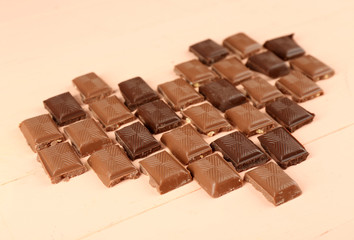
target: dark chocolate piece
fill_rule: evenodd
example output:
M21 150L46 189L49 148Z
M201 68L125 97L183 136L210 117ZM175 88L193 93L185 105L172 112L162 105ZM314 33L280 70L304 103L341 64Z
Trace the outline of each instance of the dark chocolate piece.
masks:
M130 160L125 154L123 150L117 145L110 145L94 153L89 157L87 161L91 167L95 172L102 182L102 183L108 187L112 187L122 181L128 179L135 179L139 177L140 173L134 166Z
M135 160L133 159L141 158L147 156L152 153L161 149L160 143L154 138L146 127L139 122L137 122L130 125L120 129L115 132L116 139L123 147L127 153L130 159Z
M243 33L238 33L236 34L231 36L227 38L223 41L223 45L229 49L231 51L236 54L242 59L246 58L258 52L262 47L261 45L251 38L250 37Z
M270 51L274 53L279 57L284 60L287 60L295 58L301 56L305 54L305 51L294 41L293 36L294 34L284 36L280 37L270 40L266 41L263 46Z
M194 162L188 165L188 169L191 171L194 178L199 184L210 196L215 198L219 197L236 189L242 187L242 180L238 173L234 170L232 166L228 163L218 154L215 153L211 155Z
M182 186L192 181L192 177L189 172L189 171L184 168L181 163L168 153L166 151L162 151L139 162L142 172L150 177L149 181L151 186L157 189L160 194L163 194Z
M43 100L44 106L49 112L52 116L54 121L60 126L62 126L81 120L86 118L86 113L75 99L69 92L65 92L65 93L55 96L44 101Z
M208 39L190 46L189 51L195 54L202 63L209 65L220 60L224 58L229 54L228 50L210 39Z
M295 165L303 161L307 158L309 154L301 143L292 136L286 129L282 127L278 127L258 137L259 140L263 148L278 164L278 165L284 169L292 165Z
M52 119L49 114L44 114L31 118L27 119L20 123L19 127L25 138L28 144L34 152L38 151L56 144L61 142L65 140L65 137L62 135L57 126Z
M265 153L243 134L240 132L233 132L218 139L211 143L211 147L212 147L214 151L220 151L223 155L226 160L231 162L237 171L240 172L265 163L270 159Z
M277 206L293 199L301 195L302 192L297 183L291 178L278 166L272 162L267 163L267 164L260 166L255 169L250 171L245 174L245 181L249 182L259 191L271 202L276 206Z
M199 88L199 92L206 97L206 98L210 103L224 113L228 109L239 105L247 102L246 97L236 88L232 84L227 81L223 79L221 79L208 83L204 85Z

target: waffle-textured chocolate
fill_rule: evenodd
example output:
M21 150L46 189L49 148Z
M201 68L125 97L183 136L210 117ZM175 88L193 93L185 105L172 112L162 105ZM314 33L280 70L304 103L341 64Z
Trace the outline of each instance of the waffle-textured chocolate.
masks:
M287 60L295 58L304 55L305 53L304 49L303 49L297 44L293 38L293 34L289 34L291 35L288 35L272 39L265 42L263 46L270 51L274 53L279 57L284 60Z
M228 50L214 41L210 39L209 39L202 41L191 46L190 45L189 51L195 54L201 62L207 65L210 65L224 58L229 54Z
M223 46L224 46L237 55L242 59L246 58L256 53L260 50L261 50L262 46L254 40L244 33L238 33L231 36L230 36L223 41Z

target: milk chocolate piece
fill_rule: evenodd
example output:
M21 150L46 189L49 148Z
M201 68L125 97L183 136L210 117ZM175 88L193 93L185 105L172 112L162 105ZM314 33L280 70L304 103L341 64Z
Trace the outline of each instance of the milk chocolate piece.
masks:
M42 164L43 168L50 178L52 183L54 184L64 180L68 181L71 178L82 174L87 171L86 167L83 164L69 143L64 142L38 151L38 159Z
M329 78L335 74L334 70L316 58L311 55L307 55L292 60L289 62L291 67L295 70L302 72L305 75L314 81L322 80L325 79Z
M78 77L72 80L75 85L80 92L81 97L84 103L90 103L104 98L109 95L113 93L113 92L112 88L105 83L102 79L95 74L95 73L92 72Z
M157 189L160 194L163 194L182 186L192 181L192 177L189 172L175 158L165 151L162 151L139 162L142 172L150 177L149 181L151 186Z
M102 183L108 187L112 187L122 181L128 179L135 179L139 177L140 173L134 166L130 160L125 154L123 150L117 145L110 145L94 153L89 157L87 161L91 167L95 172L102 182Z
M182 114L188 120L190 120L193 125L195 125L198 131L209 136L213 136L213 135L222 131L228 131L232 129L231 125L222 117L218 110L208 103L204 103L204 104L193 106L183 111Z
M193 87L189 85L186 81L180 78L178 78L178 79L158 85L158 90L163 96L171 107L176 111L178 111L191 105L197 103L204 101L204 97L196 92Z
M274 53L279 57L284 60L287 60L295 58L301 56L305 54L305 51L294 41L293 36L294 34L284 36L280 37L270 40L266 41L263 46L270 51Z
M122 82L118 84L120 90L124 99L125 99L125 105L132 111L142 104L157 100L160 98L157 93L153 90L151 88L141 77L136 77Z
M165 103L161 100L157 100L152 102L147 103L138 107L136 113L139 118L150 131L151 132L157 134L177 127L182 125L182 121L174 111Z
M228 50L210 39L208 39L190 46L189 51L195 54L201 62L207 65L211 65L211 64L220 60L224 58L229 54Z
M263 79L259 77L254 78L246 81L242 83L242 85L246 91L247 95L251 100L256 108L262 108L268 103L274 101L279 98L284 96L277 88L272 85L266 80Z
M188 165L188 169L191 171L194 178L199 184L211 197L215 198L219 197L236 189L242 187L242 180L238 173L234 170L232 166L225 161L220 155L215 153L211 155L194 162Z
M260 134L266 132L271 129L275 126L275 122L269 117L265 114L261 112L249 103L246 103L239 106L230 109L225 112L225 117L231 124L235 126L242 132L248 136L251 136L256 134Z
M56 144L61 142L65 140L65 137L62 135L57 126L52 119L49 114L44 114L31 118L27 119L20 123L19 127L25 138L28 144L34 152L38 151Z
M197 160L203 157L212 153L212 149L210 147L198 133L191 125L188 124L173 130L169 132L163 134L161 138L161 142L167 146L170 150L177 158L181 162L186 165L193 161Z
M239 105L247 102L246 97L236 88L232 84L227 81L223 79L220 79L215 81L208 83L204 85L199 88L199 92L206 97L209 102L221 111L224 112L228 109Z
M266 112L279 123L285 127L288 131L293 132L299 128L313 121L315 115L309 112L299 105L291 100L285 97L283 97L271 103L266 106Z
M112 141L99 126L96 121L90 118L86 119L71 125L64 128L65 133L71 141L74 148L82 158L102 148L107 145L112 143Z
M226 160L231 162L237 171L240 172L265 163L270 159L265 153L243 134L240 132L233 132L218 139L211 143L211 147L212 147L214 151L220 151L223 155Z
M160 143L154 138L146 127L139 122L137 122L130 125L120 129L115 132L116 139L123 147L127 153L130 159L135 160L133 159L141 158L147 156L152 153L161 149Z
M231 51L236 54L242 59L246 58L254 54L259 51L262 47L261 45L251 38L245 34L243 33L238 33L236 34L231 36L227 38L223 41L223 45Z
M291 99L297 102L302 102L315 98L324 94L323 90L313 81L301 73L297 71L291 71L291 73L287 75L280 78L275 84L275 85L279 90L285 94L288 94L293 98Z
M127 108L118 98L118 97L114 95L95 102L89 104L89 109L90 109L106 131L112 131L116 129L120 126L131 121L135 120L135 117Z
M259 191L271 202L276 206L277 206L293 199L301 195L302 192L297 183L291 178L278 166L272 162L267 163L267 164L260 166L253 170L249 171L245 174L245 181L249 182Z
M292 136L286 129L282 127L278 127L258 137L259 140L263 148L278 164L278 165L284 169L292 165L295 165L303 161L307 158L309 154L301 143Z
M217 74L216 74L207 67L197 60L194 60L196 59L181 63L175 66L174 70L176 74L180 76L187 81L192 85L195 87L197 87L205 83L213 80L218 78Z
M43 100L44 106L49 112L52 115L53 119L59 126L63 126L83 119L87 116L85 112L79 104L75 99L69 92L66 92L62 94L57 95L44 101Z
M212 69L216 72L223 78L230 82L231 84L236 85L237 85L243 81L251 78L253 75L252 71L245 67L242 62L241 62L235 57L230 57L232 58L224 59L212 65Z
M289 68L285 62L278 57L273 53L269 51L265 52L263 52L256 55L251 56L248 60L246 64L246 66L253 70L264 74L272 78L275 78L286 75L290 72Z

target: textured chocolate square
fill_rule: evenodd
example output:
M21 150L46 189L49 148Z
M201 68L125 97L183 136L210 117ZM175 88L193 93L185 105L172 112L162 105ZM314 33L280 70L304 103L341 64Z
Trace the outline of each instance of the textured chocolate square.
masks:
M209 39L202 41L191 46L190 45L189 51L195 54L202 63L209 65L222 59L226 57L229 53L227 49L210 39Z
M270 51L274 53L279 57L284 60L287 60L295 58L304 55L305 53L304 49L303 49L294 41L293 36L294 34L284 36L280 37L266 41L263 46Z
M242 59L246 58L258 52L262 47L261 45L244 33L238 33L236 34L231 36L227 38L223 41L223 45L231 51L236 54Z

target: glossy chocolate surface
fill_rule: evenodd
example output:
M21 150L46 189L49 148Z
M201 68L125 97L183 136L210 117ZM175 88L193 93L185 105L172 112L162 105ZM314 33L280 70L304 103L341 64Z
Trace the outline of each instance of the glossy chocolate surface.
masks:
M304 49L303 49L297 44L293 38L293 34L292 34L280 37L266 41L263 46L267 49L275 54L279 57L284 60L287 60L295 58L304 55L305 53Z
M207 65L211 65L211 64L220 60L226 57L229 53L227 49L210 39L209 39L202 41L191 46L190 45L189 51L195 54L201 62Z
M243 59L252 55L259 51L262 47L261 45L244 33L238 33L236 34L231 36L227 38L223 41L223 45L231 51L236 54L242 59Z

